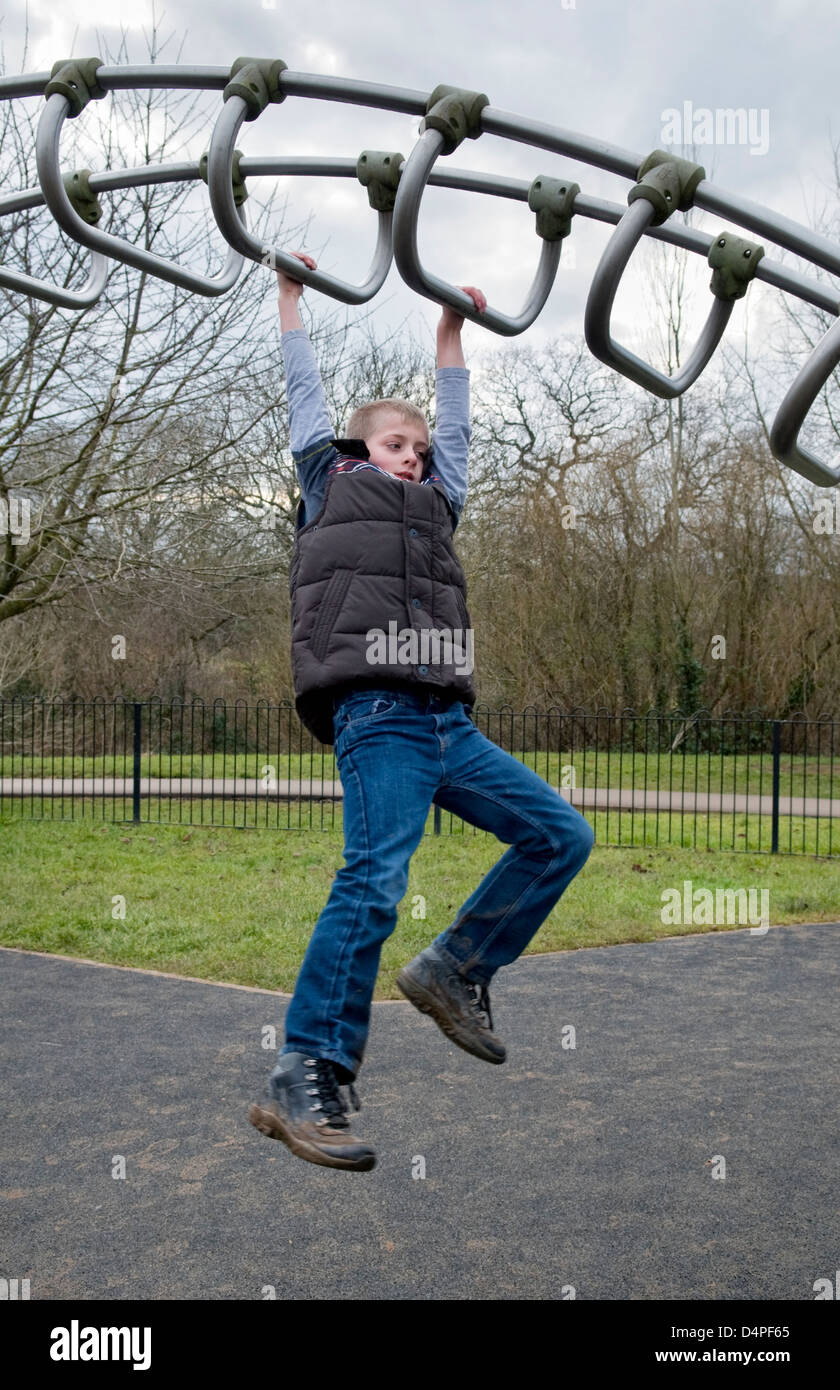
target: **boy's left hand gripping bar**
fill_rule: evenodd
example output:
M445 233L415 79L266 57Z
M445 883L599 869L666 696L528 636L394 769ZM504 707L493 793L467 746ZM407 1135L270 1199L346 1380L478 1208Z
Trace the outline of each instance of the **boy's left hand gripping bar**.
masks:
M441 84L429 96L420 136L402 172L394 213L394 247L397 269L409 288L437 303L447 305L462 317L494 332L509 336L521 333L533 323L544 306L553 285L559 265L561 242L568 229L558 221L550 228L546 217L538 215L537 230L543 241L539 263L523 309L516 317L506 315L489 306L480 314L466 291L427 272L420 259L417 238L417 229L422 196L438 156L452 154L465 139L478 139L482 133L482 113L490 102L486 94ZM573 194L564 212L573 211ZM537 202L528 202L537 211ZM539 181L534 182L539 195Z

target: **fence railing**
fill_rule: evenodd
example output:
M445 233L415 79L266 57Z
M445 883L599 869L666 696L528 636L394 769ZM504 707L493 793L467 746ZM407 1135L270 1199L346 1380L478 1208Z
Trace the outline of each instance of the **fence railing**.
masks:
M472 712L473 723L486 737L532 768L588 817L600 843L624 845L686 845L716 849L832 855L834 821L840 819L840 792L835 779L838 721L767 717L762 713L646 712L527 707L518 713L508 706L493 710L479 703ZM332 748L319 744L301 724L292 703L202 701L46 700L0 699L0 816L70 819L86 815L119 822L340 829L342 790ZM430 830L462 833L476 828L434 805Z

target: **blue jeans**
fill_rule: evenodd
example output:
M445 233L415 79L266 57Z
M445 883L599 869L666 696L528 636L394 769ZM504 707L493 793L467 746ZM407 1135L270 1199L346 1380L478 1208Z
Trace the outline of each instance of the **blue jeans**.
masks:
M449 704L434 692L360 689L343 698L334 712L335 753L344 796L344 866L337 872L328 900L314 928L287 1012L283 1053L300 1052L334 1061L345 1084L354 1078L363 1060L382 945L397 925L397 906L407 891L409 860L423 837L431 802L511 845L459 910L454 922L433 940L434 949L468 980L487 985L497 969L518 959L589 854L595 837L587 821L541 777L481 734L459 702Z

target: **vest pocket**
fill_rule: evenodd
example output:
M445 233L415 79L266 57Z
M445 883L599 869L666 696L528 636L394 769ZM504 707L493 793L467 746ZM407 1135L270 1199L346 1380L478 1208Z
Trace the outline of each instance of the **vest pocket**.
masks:
M349 569L337 569L330 578L320 602L317 620L312 631L309 644L312 655L320 662L324 660L334 624L343 605L354 571Z

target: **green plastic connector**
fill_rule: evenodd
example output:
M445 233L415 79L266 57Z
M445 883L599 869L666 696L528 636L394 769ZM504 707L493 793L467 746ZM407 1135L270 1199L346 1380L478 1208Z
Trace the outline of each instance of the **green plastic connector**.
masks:
M240 161L243 153L238 148L234 150L232 164L232 182L235 207L241 206L248 196L244 178L240 171ZM204 182L208 183L208 166L209 152L205 152L199 159L199 173Z
M281 74L288 66L283 60L265 60L240 56L232 65L230 79L223 91L223 100L227 101L231 96L238 96L246 102L249 109L244 119L247 123L257 118L269 103L278 104L284 100L286 95L281 89L280 82Z
M536 215L536 232L542 239L550 242L561 240L569 234L574 213L574 199L580 192L580 185L566 180L539 175L531 185L528 196L528 206Z
M357 177L362 185L367 188L370 207L379 212L390 212L394 209L404 156L399 152L387 152L371 150L364 150L359 157L356 168Z
M50 79L44 90L45 99L57 93L65 97L70 105L67 117L75 119L86 106L91 99L98 100L107 96L106 90L99 85L97 78L97 71L103 64L102 60L96 57L79 60L60 60L52 66Z
M431 94L426 105L426 115L421 125L421 130L434 129L444 137L445 144L442 153L447 155L453 153L465 138L477 139L481 133L481 112L489 103L489 99L485 94L441 84Z
M101 215L101 208L97 195L89 186L90 168L62 174L63 184L73 207L78 216L88 225L95 225L99 222Z
M708 254L708 261L713 270L710 286L712 292L719 300L732 301L743 297L757 270L759 262L764 255L764 247L725 231L713 243Z
M652 203L657 212L650 225L660 226L675 210L686 211L693 205L694 194L699 183L707 176L703 167L687 160L675 157L661 150L655 150L640 166L637 176L638 182L628 193L628 205L641 198Z

